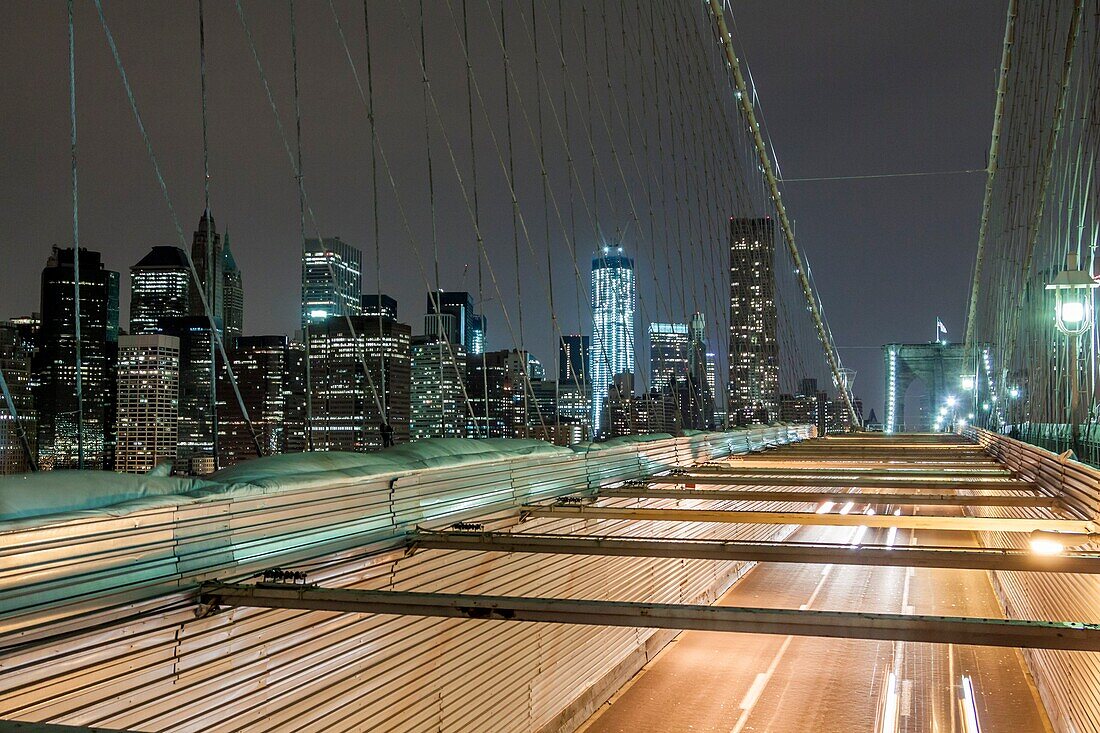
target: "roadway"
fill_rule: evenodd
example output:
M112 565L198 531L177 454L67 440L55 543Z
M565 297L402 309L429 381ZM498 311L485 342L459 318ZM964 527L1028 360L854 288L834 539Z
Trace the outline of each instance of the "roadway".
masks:
M695 733L802 733L909 732L976 733L964 718L975 715L982 733L1028 733L1052 730L1016 649L690 631L682 633L580 729L586 733L690 732ZM986 571L770 563L758 565L718 601L725 605L995 617L1002 616ZM802 527L789 538L797 541L978 545L972 533L839 527ZM969 678L973 695L964 688Z

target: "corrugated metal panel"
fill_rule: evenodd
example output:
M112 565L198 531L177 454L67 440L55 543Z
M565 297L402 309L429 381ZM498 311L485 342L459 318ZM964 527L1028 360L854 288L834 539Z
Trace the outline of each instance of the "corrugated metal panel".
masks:
M1024 655L1055 729L1061 733L1080 733L1100 730L1100 654L1049 650L1025 650ZM1092 575L995 571L991 573L995 589L1007 617L1100 623L1100 578ZM1096 520L1100 490L1100 471L1075 461L1065 460L1049 451L984 430L971 429L966 432L1020 476L1033 481L1047 493L1063 498L1068 507L1079 517ZM972 511L980 516L1003 517L1054 517L1049 510L1036 508L976 507ZM982 543L989 547L1027 549L1027 538L1023 535L985 532L979 534Z
M686 602L711 602L749 565L736 562L432 551L389 550L415 525L444 526L460 518L485 517L491 526L514 524L518 504L728 454L731 447L805 437L806 431L766 428L641 443L567 456L533 456L386 476L299 491L262 492L234 499L224 497L112 516L106 513L8 528L0 536L0 644L0 717L154 731L225 730L516 731L568 729L610 694L672 636L648 630L464 621L238 608L195 619L190 592L203 577L240 578L279 564L310 570L311 580L329 586ZM521 525L520 530L619 533L657 537L770 538L789 528L744 525L539 519Z

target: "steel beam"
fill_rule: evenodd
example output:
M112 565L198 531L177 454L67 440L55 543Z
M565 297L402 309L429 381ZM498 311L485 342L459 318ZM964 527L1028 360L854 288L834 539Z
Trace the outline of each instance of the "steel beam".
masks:
M529 505L520 507L521 515L543 518L570 518L590 520L621 519L643 521L670 521L786 525L895 527L905 529L956 531L1032 532L1037 530L1085 534L1096 530L1092 521L1063 519L1001 518L918 515L847 514L804 512L778 512L689 509L666 509L589 506Z
M200 600L209 607L230 606L401 615L463 619L555 623L621 627L676 629L878 640L1091 651L1100 651L1100 626L1089 624L984 618L907 615L612 601L341 589L294 586L280 587L210 583L202 585Z
M924 462L918 461L891 461L887 458L881 459L834 459L830 458L790 460L779 458L769 458L765 455L757 456L745 455L732 457L719 463L709 463L701 466L707 468L727 469L743 467L750 468L762 467L781 468L788 468L792 470L850 468L872 470L884 470L892 466L914 469L935 470L942 468L953 468L980 473L999 471L1005 471L1004 465L992 460L983 462L963 461L962 462L942 459Z
M1012 477L1012 473L999 466L980 470L956 469L939 465L924 467L908 465L893 467L869 467L853 466L842 467L810 465L804 466L792 465L790 461L783 464L765 467L731 465L722 467L708 466L686 466L677 470L695 475L713 475L722 476L729 475L746 476L759 475L768 476L783 475L797 476L804 475L880 477L887 476L922 478L934 478L943 476L955 478L970 478L990 480L1001 478L1008 479Z
M678 475L651 479L649 483L657 485L662 484L679 485L688 484L720 486L740 485L745 486L765 486L827 488L895 489L905 491L924 489L950 490L1037 491L1036 486L1030 482L1005 480L999 481L988 481L926 480L902 478L895 480L878 477L825 478L803 477L790 478L778 477L720 477L712 475Z
M650 499L688 499L787 502L808 502L812 503L828 501L839 502L854 501L871 504L975 506L1030 507L1059 508L1059 501L1052 497L1040 495L1017 496L1007 495L983 495L900 493L849 493L793 490L779 491L732 489L681 489L635 488L626 486L603 488L598 491L598 497Z
M672 540L627 536L585 536L561 534L493 532L421 531L409 538L411 546L424 549L638 557L652 557L712 560L906 567L1100 574L1100 555L1081 553L1044 556L1025 551L961 547L861 545L857 547L831 543L764 542L717 540Z

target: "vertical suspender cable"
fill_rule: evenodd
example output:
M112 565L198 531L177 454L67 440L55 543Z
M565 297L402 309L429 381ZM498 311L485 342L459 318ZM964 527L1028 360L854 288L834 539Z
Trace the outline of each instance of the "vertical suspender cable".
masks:
M444 339L443 316L441 309L441 287L439 254L438 220L435 201L435 191L431 129L429 110L430 77L428 71L428 63L426 43L424 1L419 1L419 19L420 59L422 74L422 97L424 112L425 147L427 162L428 195L433 253L434 277L433 287L429 295L432 301L436 317L439 397L438 398L441 434L446 423L446 411L444 395L444 374L443 343ZM468 319L471 314L465 314Z
M194 262L187 249L182 227L178 217L138 107L115 41L108 24L102 6L102 0L93 0L124 90L156 179L169 213L180 247L184 251L192 277L196 283L200 282ZM233 370L226 353L221 335L216 326L212 309L203 288L198 288L197 291L213 337L216 342L220 355L225 363L228 377L242 415L250 431L257 454L262 454L259 442L238 387Z
M71 168L73 254L74 306L75 388L77 404L77 444L78 468L82 470L85 466L84 441L83 381L81 311L79 222L78 195L77 142L75 76L75 44L72 0L68 0L68 52Z
M268 79L259 55L241 0L235 0L234 5L243 30L271 111L275 127L281 140L294 174L298 176L298 170L294 155L280 117ZM345 311L343 315L344 321L355 347L356 358L364 372L371 397L384 422L386 422L386 410L384 401L380 397L366 359L366 352L360 343L360 335L353 322L350 314ZM320 240L321 235L316 217L307 200L306 211ZM325 258L329 278L335 283L335 271L331 258ZM231 368L229 372L232 386L236 387ZM342 40L344 37L342 26L337 26ZM96 0L97 4L102 0Z
M379 336L381 340L383 322L381 302L382 292L379 202L378 192L377 135L374 101L372 51L368 10L369 0L364 0L364 34L366 49L367 109L370 126L371 148L372 211L375 266ZM386 391L385 354L380 350L380 386L383 404L386 403ZM384 414L383 421L388 424L388 416Z
M511 186L512 217L512 234L516 275L519 348L516 353L524 372L523 409L523 422L525 431L528 424L528 392L526 385L529 380L528 355L523 349L524 341L523 299L520 254L519 249L518 199L515 187ZM500 15L504 77L504 96L506 127L506 142L508 157L508 176L511 181L515 181L510 83L509 82L510 58L508 50L506 10L508 3L503 1L500 6Z
M816 331L838 392L842 397L854 425L860 425L859 417L854 408L849 392L840 373L840 363L825 327L821 309L810 284L801 254L796 245L793 230L783 203L772 164L753 110L752 99L742 74L730 34L725 21L721 0L708 0L720 41L723 45L727 61L735 82L742 111L753 140L772 200L775 206L787 246L798 273L799 283L811 314Z
M199 55L203 165L204 215L206 244L205 251L205 267L206 283L196 283L197 288L205 288L208 300L217 312L219 306L217 291L220 283L216 282L217 264L214 257L210 208L210 181L208 135L207 93L205 52L204 11L203 0L198 0ZM209 400L212 456L215 471L218 467L217 386L216 347L213 336L210 342L210 379Z
M475 235L478 239L478 251L480 252L483 246L481 240L478 175L475 139L475 127L473 110L472 71L470 55L466 53L466 79L468 126L468 133L470 141L472 203L474 215ZM483 401L485 426L484 437L489 438L489 406L486 347L482 342L481 355L483 386ZM477 261L478 300L479 310L484 308L484 290L482 261L479 254ZM468 18L467 0L462 0L463 42L465 48L469 49ZM477 428L476 420L473 427L476 435ZM483 328L487 325L483 321Z
M1044 213L1045 203L1058 139L1062 126L1069 89L1073 57L1079 32L1083 0L1076 0L1072 12L1067 37L1058 98L1051 127L1041 161L1042 171L1034 209L1029 220L1023 261L1019 270L1020 282L1024 282L1030 272L1036 244ZM1016 297L1011 312L1006 347L1002 355L1002 380L1007 381L1008 366L1016 345L1019 321L1024 302L1022 298Z
M543 118L542 91L539 85L541 74L541 65L539 54L537 10L538 6L537 0L531 0L532 35L536 85L536 114L538 134L538 150L539 156L544 229L543 236L546 252L546 261L548 284L548 295L551 324L551 333L561 333L555 308L552 261L550 239L550 229L548 191L548 175L545 163L545 148ZM565 338L559 334L555 365L559 377L554 380L555 387L554 398L554 416L555 434L561 422L559 403L560 394L561 347Z
M297 168L295 177L298 191L300 244L303 257L306 250L305 200L303 175L302 136L299 77L296 31L295 0L289 0L290 29L294 105L296 129ZM307 451L314 451L313 430L312 378L310 335L310 318L303 318L303 332L305 353L306 407L306 435ZM305 263L303 259L301 271L301 282L303 303L307 286Z
M206 246L207 308L219 309L217 294L220 283L216 281L217 268L212 245L212 223L210 213L210 184L206 66L205 47L204 13L203 0L198 0L201 109L204 179L204 204L206 215ZM232 366L224 348L224 343L212 333L210 353L211 359L211 371L210 398L212 453L215 470L219 467L218 424L217 407L217 357L219 348L228 371L232 387L253 442L253 446L257 457L262 457L263 453L260 441L243 401L232 372ZM217 328L211 311L210 323L212 331ZM197 283L198 289L202 289L202 283Z

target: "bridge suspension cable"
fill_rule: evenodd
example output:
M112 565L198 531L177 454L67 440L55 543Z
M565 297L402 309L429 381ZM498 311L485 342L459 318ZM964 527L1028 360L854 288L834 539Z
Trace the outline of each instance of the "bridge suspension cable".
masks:
M820 305L811 286L804 260L795 243L794 231L781 198L776 176L756 119L752 103L725 20L721 0L709 0L710 9L735 82L742 111L750 130L769 191L777 212L790 255L795 264L799 281L836 388L843 400L854 425L860 425L860 418L855 409L845 380L841 376L839 358L826 329Z

